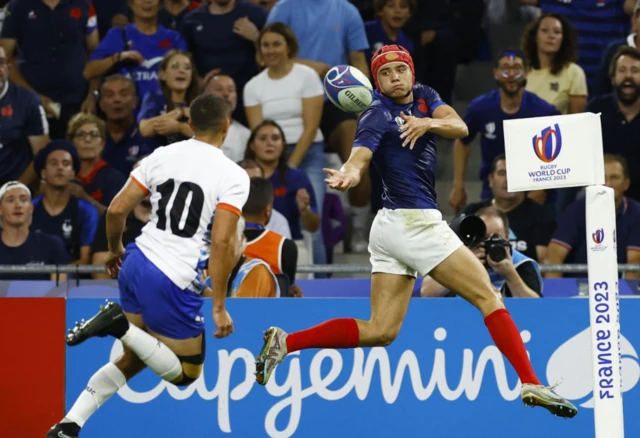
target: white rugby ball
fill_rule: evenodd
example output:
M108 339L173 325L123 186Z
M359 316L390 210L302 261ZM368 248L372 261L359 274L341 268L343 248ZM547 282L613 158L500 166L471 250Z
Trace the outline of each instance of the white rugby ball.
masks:
M330 69L324 79L324 85L325 93L330 101L336 106L345 112L354 113L358 113L363 111L371 105L373 98L372 92L373 90L371 83L365 74L353 66L345 65L339 65Z

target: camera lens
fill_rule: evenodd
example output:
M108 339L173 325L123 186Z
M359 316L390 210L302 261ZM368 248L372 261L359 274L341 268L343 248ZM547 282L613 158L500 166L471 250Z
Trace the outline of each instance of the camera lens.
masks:
M506 257L506 250L504 246L493 245L489 247L488 253L489 257L495 262L499 262L505 259Z

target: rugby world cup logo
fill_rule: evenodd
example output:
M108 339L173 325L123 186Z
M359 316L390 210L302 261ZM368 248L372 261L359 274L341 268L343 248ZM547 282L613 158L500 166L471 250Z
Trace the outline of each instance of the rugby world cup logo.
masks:
M603 229L601 228L592 233L592 238L595 243L599 245L600 244L604 241L604 238L605 234Z
M553 124L555 125L544 128L539 135L534 136L532 140L534 152L541 161L545 163L551 163L557 158L561 150L562 140L561 132L558 124Z

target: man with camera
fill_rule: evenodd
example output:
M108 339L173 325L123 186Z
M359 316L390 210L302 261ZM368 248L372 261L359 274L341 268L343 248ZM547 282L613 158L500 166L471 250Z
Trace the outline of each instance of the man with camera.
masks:
M542 297L542 290L543 282L538 263L532 259L512 248L509 242L509 226L508 219L505 213L493 207L484 207L477 211L475 216L461 216L451 223L451 227L461 239L466 246L470 248L487 269L493 285L502 297L514 297L537 298ZM454 291L449 291L427 275L423 280L420 290L421 297L436 297L455 296Z

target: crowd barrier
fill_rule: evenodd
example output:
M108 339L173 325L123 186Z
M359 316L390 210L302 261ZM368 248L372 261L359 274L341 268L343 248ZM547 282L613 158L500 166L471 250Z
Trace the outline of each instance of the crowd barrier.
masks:
M0 297L47 297L94 298L98 297L111 298L118 298L117 282L113 280L72 280L59 282L51 281L0 281ZM365 298L370 296L371 278L339 278L329 279L296 280L306 298ZM562 298L588 296L588 283L586 278L564 278L562 279L545 279L543 283L543 293L545 298ZM640 296L640 285L638 280L621 280L619 282L619 292L621 296ZM422 279L417 279L412 295L419 298Z
M518 378L488 337L480 313L461 299L413 299L399 338L388 348L306 351L292 355L278 369L266 388L254 383L253 361L261 346L261 331L274 324L292 332L334 317L352 316L366 319L369 315L368 299L343 299L229 300L228 307L236 325L234 335L220 341L213 338L210 318L211 300L206 300L208 346L203 376L190 387L180 389L164 383L147 370L133 380L97 412L82 431L89 438L187 437L352 437L379 436L453 438L539 438L594 437L594 427L588 299L511 299L506 302L520 329L538 376L546 385L564 379L557 391L580 407L579 415L570 421L557 418L542 409L527 409L520 403ZM0 319L2 326L3 376L3 435L39 438L70 407L91 376L102 364L118 355L122 346L110 339L93 339L72 349L64 346L65 327L94 314L109 294L99 293L114 287L97 283L69 289L66 298L5 298L0 298ZM637 351L640 347L640 300L629 297L621 299L621 348L626 437L640 436L640 417L634 415L640 407L640 364ZM32 290L11 295L34 296ZM35 282L13 282L25 287Z

